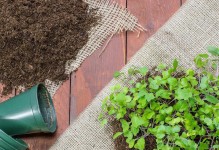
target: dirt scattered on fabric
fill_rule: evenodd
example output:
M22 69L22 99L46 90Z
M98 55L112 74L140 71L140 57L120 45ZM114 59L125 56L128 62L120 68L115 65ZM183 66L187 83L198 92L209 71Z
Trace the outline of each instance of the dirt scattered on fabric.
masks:
M124 136L120 136L114 140L115 148L117 150L136 150L133 148L129 148L129 146L126 142L126 138ZM145 146L145 150L152 150L156 149L156 140L154 136L152 135L148 135L150 136L145 137L145 142L146 142ZM114 134L118 132L122 132L122 128L121 123L117 120L115 119L111 121L111 125L113 130L113 134ZM140 135L139 137L141 137Z
M75 59L79 50L87 43L90 29L96 25L98 18L95 13L95 10L88 10L88 4L80 0L5 0L0 2L0 80L5 86L2 94L5 95L11 93L12 89L19 86L30 87L40 82L44 82L46 78L55 81L62 81L66 80L68 76L65 73L65 65L67 60Z
M124 136L120 136L114 140L115 150L130 150L128 144L126 142L126 138ZM117 133L118 132L122 132L122 128L121 123L117 120L115 119L111 121L111 125L113 130L113 134Z

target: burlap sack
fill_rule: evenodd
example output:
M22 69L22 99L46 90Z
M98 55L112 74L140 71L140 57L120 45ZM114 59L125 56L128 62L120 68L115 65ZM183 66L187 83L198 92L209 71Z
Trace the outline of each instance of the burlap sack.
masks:
M130 61L122 70L125 71L131 66L146 66L151 67L160 62L164 62L168 63L175 58L179 59L181 63L184 67L194 67L193 62L193 58L197 53L206 52L206 47L209 45L214 45L219 46L219 0L190 0L156 33L156 34L147 41L144 45L135 55ZM111 86L121 81L118 80L112 80L98 95L82 114L78 118L56 142L51 149L54 150L66 149L73 150L112 150L114 148L110 126L102 128L97 120L99 114L101 110L101 100L108 95L109 95Z
M97 15L101 17L101 20L99 21L97 26L90 30L89 39L87 43L79 52L76 57L76 60L69 60L66 64L66 74L70 74L70 73L78 68L85 59L87 57L93 53L96 50L100 48L104 45L104 42L115 34L125 30L135 31L138 30L144 30L141 26L137 24L137 18L132 15L124 8L123 8L117 3L112 0L84 0L85 2L89 4L89 8L92 9L96 9L97 11ZM45 81L46 85L52 96L53 95L54 95L56 91L62 83L55 83L51 81L47 80Z

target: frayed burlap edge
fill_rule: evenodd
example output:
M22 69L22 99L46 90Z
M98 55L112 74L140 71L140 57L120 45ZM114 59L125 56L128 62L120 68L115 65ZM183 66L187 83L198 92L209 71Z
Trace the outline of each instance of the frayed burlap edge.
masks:
M79 52L76 57L76 60L69 60L66 64L66 74L70 74L71 72L76 70L86 58L92 54L95 50L99 49L103 46L105 41L110 39L113 35L120 32L129 30L130 31L143 30L143 29L137 22L137 18L133 16L133 15L129 13L126 8L122 8L119 4L111 0L84 0L85 2L89 4L89 8L97 10L97 15L101 17L100 22L99 20L98 25L91 29L90 33L89 34L89 39L87 43ZM56 91L62 83L55 83L49 80L46 80L46 85L52 96L53 95L54 95Z
M143 46L134 56L131 60L122 70L122 71L126 72L129 67L134 65L139 67L144 66L152 67L161 62L170 63L175 58L179 59L182 67L190 68L194 68L193 60L194 56L199 53L206 52L206 47L209 45L219 46L219 18L218 20L219 12L219 5L218 0L190 0L151 38ZM98 95L87 108L71 125L66 131L51 148L51 150L67 149L72 150L113 150L114 146L112 138L112 134L110 126L106 126L105 128L101 127L97 119L101 109L101 101L110 94L110 87L122 81L118 80L112 80Z

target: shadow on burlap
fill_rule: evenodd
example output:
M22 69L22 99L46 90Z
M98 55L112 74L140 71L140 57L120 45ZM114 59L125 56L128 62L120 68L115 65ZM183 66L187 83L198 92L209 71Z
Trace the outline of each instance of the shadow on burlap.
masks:
M125 73L130 66L146 66L150 68L160 62L169 63L175 58L179 59L183 67L190 68L194 68L193 57L199 53L206 52L206 47L209 45L219 46L219 5L218 0L189 0L157 33L147 41L144 45L134 56L126 66L122 69ZM117 80L112 80L98 95L87 108L71 125L52 147L52 150L66 149L77 150L113 150L114 148L110 126L104 127L106 128L101 127L97 119L101 109L101 102L110 92L110 87L121 81Z

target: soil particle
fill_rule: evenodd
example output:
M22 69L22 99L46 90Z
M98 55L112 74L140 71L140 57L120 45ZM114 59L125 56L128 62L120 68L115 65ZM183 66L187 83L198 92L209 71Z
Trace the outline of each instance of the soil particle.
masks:
M81 0L5 0L0 2L0 80L5 86L2 94L5 95L9 94L14 87L23 86L30 87L40 82L44 82L45 79L49 79L53 81L62 81L67 79L67 75L65 73L65 65L67 60L75 58L79 50L87 43L90 29L96 24L98 19L96 16L95 11L89 10L88 12L88 4L87 4Z

